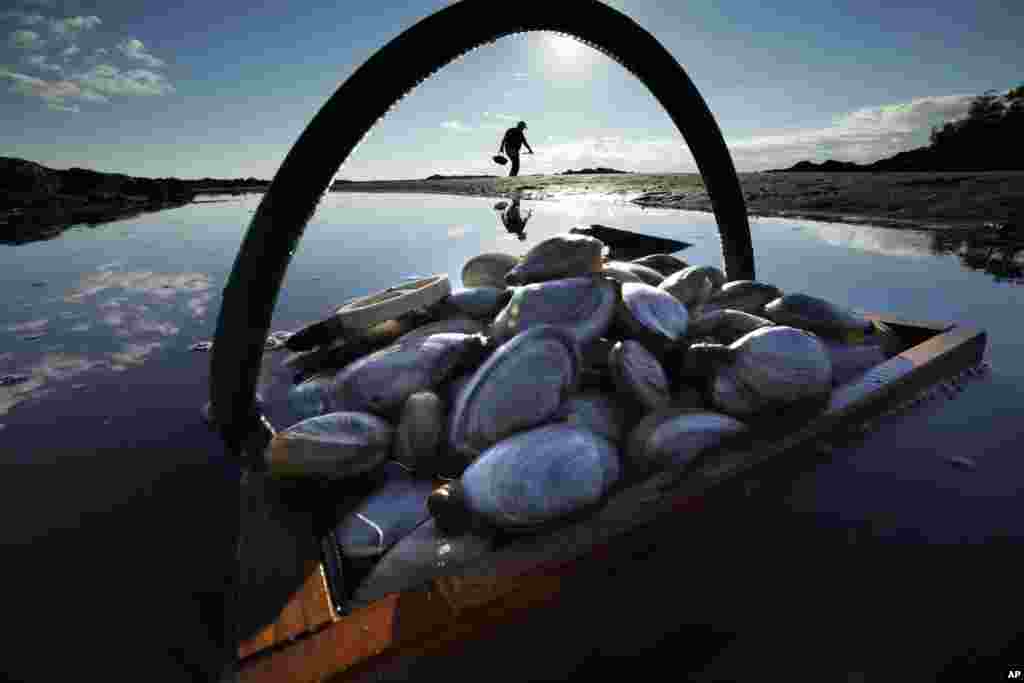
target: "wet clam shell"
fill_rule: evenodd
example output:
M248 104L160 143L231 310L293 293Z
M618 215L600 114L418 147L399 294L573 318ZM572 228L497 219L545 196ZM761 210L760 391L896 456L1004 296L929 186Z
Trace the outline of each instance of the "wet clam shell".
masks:
M611 261L604 263L601 273L605 276L622 283L631 282L644 282L644 280L634 273L621 262Z
M727 282L727 279L723 272L718 268L714 266L693 266L700 272L706 275L712 284L712 293L717 292L722 289Z
M659 285L659 289L668 292L689 309L693 308L702 304L709 298L713 290L713 283L702 267L690 267L666 277L663 282Z
M711 388L711 401L720 411L736 416L750 416L808 399L827 395L831 391L832 378L831 363L825 346L818 337L805 331L785 326L773 326L755 330L728 346L731 361L716 370Z
M515 288L507 305L495 318L487 333L494 343L501 344L522 332L540 325L555 325L564 328L572 334L580 346L584 345L604 335L612 324L619 293L614 283L605 278L597 277L576 277L533 284Z
M765 318L738 310L726 308L703 313L691 321L686 335L691 338L712 337L719 343L730 344L746 334L760 328L772 326L776 324Z
M803 329L823 336L851 341L855 338L870 334L874 329L871 321L823 299L799 293L791 293L774 300L765 306L763 315L777 324Z
M610 352L609 363L616 386L622 394L638 402L649 412L667 405L671 400L668 378L660 362L638 342L630 339L616 344Z
M414 339L427 337L436 334L445 334L452 333L473 335L485 332L486 324L466 316L456 316L424 325L408 332L396 340L394 344L403 344Z
M705 306L705 310L733 309L760 316L765 305L784 295L780 289L770 284L747 280L740 280L727 283L710 297Z
M474 514L503 529L525 530L566 516L597 503L619 478L620 470L617 449L608 441L589 430L562 424L555 424L537 428L511 437L496 444L483 453L463 474L460 481L468 509Z
M341 479L363 473L373 469L385 461L391 452L394 430L387 422L373 415L359 412L336 412L304 420L276 434L266 448L264 456L271 475L280 478L303 477L321 477L329 479Z
M505 282L510 285L524 285L537 282L577 277L602 271L602 251L605 245L600 241L590 236L567 233L563 233L542 241L530 249L517 265L505 275Z
M519 261L517 257L502 253L485 253L472 258L462 267L461 278L463 287L468 288L488 286L498 288L506 288L505 275L514 268Z
M428 519L388 550L354 592L353 599L356 603L365 604L376 601L388 595L419 586L467 565L488 553L494 546L494 532L483 529L476 529L459 534L449 534L440 530L433 519Z
M371 354L348 365L337 374L332 393L334 405L343 410L368 412L389 415L398 410L412 394L434 388L446 379L466 357L478 352L482 345L481 337L451 333L433 335L413 339L401 344L396 344Z
M560 407L555 416L557 420L579 428L590 430L614 444L618 443L624 436L626 413L616 395L593 391L585 391L569 397Z
M621 299L616 309L615 323L628 337L634 337L640 341L649 349L655 350L680 341L686 333L689 320L689 315L686 308L679 300L663 289L640 283L628 283L621 286Z
M493 444L516 432L528 429L551 420L565 398L575 390L578 381L580 358L575 341L567 331L555 326L539 326L521 333L500 347L477 369L472 378L458 394L452 412L447 443L469 463Z
M513 292L503 288L484 286L455 289L443 302L442 311L452 311L457 315L467 316L476 319L487 319L491 318L504 308Z
M287 397L288 403L291 410L299 420L302 420L321 415L332 411L330 397L334 379L332 374L314 376L290 388Z
M663 254L653 254L636 259L631 262L654 270L666 277L674 273L689 267L687 262L670 254Z
M354 558L363 558L379 556L429 518L426 501L433 489L433 483L428 479L415 479L403 468L394 463L388 463L381 468L387 470L381 485L350 512L343 517L333 531L333 536L343 556Z
M416 472L425 471L433 476L439 447L442 442L446 424L444 404L440 397L431 391L413 393L405 402L395 433L393 457L395 461Z
M730 416L714 412L694 412L674 411L670 409L653 413L640 422L629 435L626 460L630 467L638 471L647 471L665 468L683 468L692 462L704 451L718 445L725 439L747 431L747 426Z

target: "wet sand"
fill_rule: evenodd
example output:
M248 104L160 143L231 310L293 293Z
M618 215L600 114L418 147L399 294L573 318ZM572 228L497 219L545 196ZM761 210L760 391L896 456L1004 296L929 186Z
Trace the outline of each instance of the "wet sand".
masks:
M800 218L831 222L862 223L895 228L934 230L982 228L986 223L1024 222L1024 172L863 173L739 173L749 215ZM351 182L336 185L333 191L438 193L509 198L517 195L524 199L558 199L581 195L600 195L646 207L711 211L711 204L700 174L598 174L592 175L522 175L515 178L501 177L449 178Z

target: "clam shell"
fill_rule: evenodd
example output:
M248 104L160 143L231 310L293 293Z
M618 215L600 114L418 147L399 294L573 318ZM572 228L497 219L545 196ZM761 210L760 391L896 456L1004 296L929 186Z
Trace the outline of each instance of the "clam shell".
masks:
M872 368L886 361L887 357L885 347L881 344L850 344L825 338L823 342L827 350L832 368L832 380L833 386L847 383L859 377Z
M604 263L602 270L603 275L622 283L631 282L644 282L644 280L634 273L621 262L611 261Z
M494 546L494 533L486 530L477 529L457 535L446 534L438 529L433 519L428 519L386 552L369 574L354 591L353 600L358 603L365 604L379 600L387 595L413 588L465 566L487 554Z
M653 254L631 261L632 263L641 265L654 270L666 277L674 273L689 267L687 262L672 255L664 254Z
M289 406L298 419L302 420L328 413L332 411L330 396L334 378L333 375L317 375L289 388L287 399Z
M671 400L668 378L660 362L638 342L631 339L615 344L610 353L609 362L615 383L621 393L633 400L637 401L648 411L653 411L668 404Z
M873 330L872 322L844 308L835 305L823 299L799 293L785 295L767 304L764 309L764 316L778 324L806 330L823 336L841 339L853 336L869 335Z
M473 377L457 396L451 418L448 442L469 463L490 446L513 433L534 427L552 419L565 397L575 389L578 379L580 360L575 341L567 331L554 326L539 326L522 333L500 347L475 373Z
M540 325L555 325L564 328L572 334L580 346L584 345L604 335L610 327L618 298L618 292L614 283L605 278L595 277L577 277L533 284L515 288L507 305L496 317L487 333L494 343L501 344L522 332Z
M677 299L665 290L641 283L628 283L621 286L621 300L616 310L615 322L628 336L635 337L651 350L678 342L686 334L689 317L686 307Z
M718 409L731 415L747 416L782 407L798 401L828 394L831 390L832 376L830 359L822 341L813 334L791 327L775 326L758 329L742 337L728 347L732 356L732 362L718 369L712 382L711 393L712 402Z
M692 320L687 331L687 336L691 338L712 337L719 343L730 344L746 334L762 327L769 327L775 324L770 320L742 311L727 308L704 313Z
M332 393L333 404L343 410L368 412L389 415L402 406L408 397L417 392L432 389L446 379L466 357L477 351L482 345L481 337L451 333L416 338L375 352L348 365L337 374Z
M714 412L687 412L664 410L650 414L636 426L628 438L626 460L630 467L640 471L664 468L682 468L690 463L705 450L718 445L726 438L747 431L746 425L732 417Z
M578 428L590 430L614 444L619 442L624 437L625 421L625 411L615 395L594 391L585 391L569 397L560 407L555 416L556 419Z
M395 434L393 459L414 471L425 471L431 475L435 474L432 470L446 425L443 402L437 394L428 391L414 393L405 401Z
M394 430L387 422L373 415L357 412L336 412L304 420L276 434L269 443L264 454L270 473L276 477L323 477L329 479L341 479L366 472L383 463L391 452Z
M597 503L618 479L620 470L616 447L590 430L559 424L542 427L510 437L496 444L483 453L462 475L461 484L468 509L493 525L506 529L528 529L566 516Z
M638 277L645 283L656 287L660 285L665 278L661 273L654 269L634 262L628 262L624 264L630 272Z
M659 285L659 289L668 292L689 309L702 304L711 296L713 285L704 268L694 266L675 273L665 278L663 282Z
M693 266L700 272L706 275L712 284L712 292L717 292L726 284L727 279L723 272L718 268L714 266Z
M756 315L760 315L765 305L784 295L780 289L772 285L755 281L745 280L739 280L726 283L720 290L711 295L706 304L706 310L725 309L737 310Z
M543 281L577 277L601 271L603 243L592 237L568 233L563 233L542 241L530 249L520 262L505 275L505 282L510 285L522 285Z
M477 319L490 319L505 307L512 293L504 288L485 286L455 289L444 302L443 310L449 310L454 311L456 315L461 315Z
M408 332L396 340L394 344L403 344L411 340L430 336L436 334L454 333L472 335L484 332L486 328L485 324L472 318L464 316L456 316L424 325Z
M428 479L415 479L401 467L391 463L383 466L387 471L383 481L377 489L340 520L332 534L343 556L354 558L363 558L379 556L430 517L425 502L433 489L433 483Z
M505 279L506 274L515 267L520 260L516 257L508 254L498 253L486 253L477 256L467 261L462 270L461 277L463 287L468 288L487 286L498 288L505 288L506 284Z

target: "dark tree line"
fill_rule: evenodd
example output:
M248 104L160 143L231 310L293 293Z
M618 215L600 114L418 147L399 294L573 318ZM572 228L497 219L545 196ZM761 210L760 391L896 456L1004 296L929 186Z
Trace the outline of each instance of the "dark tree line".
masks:
M1003 170L1024 168L1024 159L1020 158L1021 142L1024 138L1024 83L1003 96L989 91L973 99L966 117L933 128L930 137L930 149L947 161L955 161L964 168L983 168L987 170Z

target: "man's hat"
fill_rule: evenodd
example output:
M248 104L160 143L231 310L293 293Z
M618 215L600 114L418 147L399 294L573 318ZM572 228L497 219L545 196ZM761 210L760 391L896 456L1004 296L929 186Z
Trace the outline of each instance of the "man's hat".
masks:
M518 123L518 127L525 129L527 128L527 123L526 125L525 121L519 121Z

